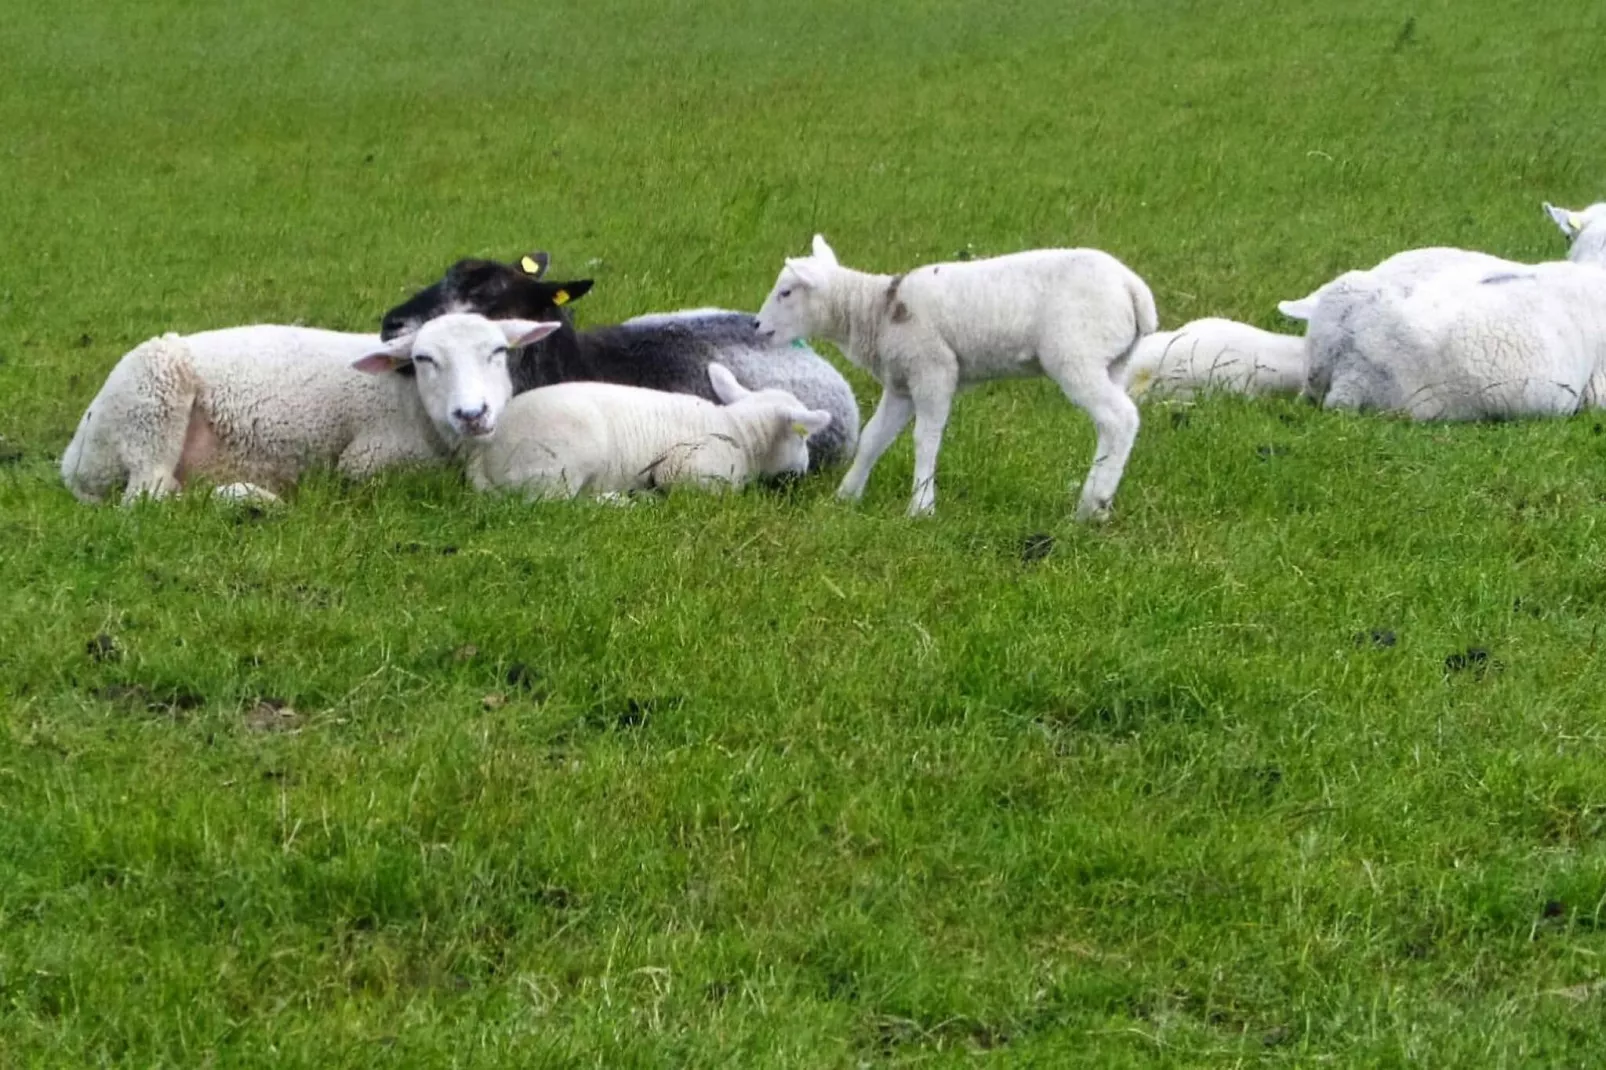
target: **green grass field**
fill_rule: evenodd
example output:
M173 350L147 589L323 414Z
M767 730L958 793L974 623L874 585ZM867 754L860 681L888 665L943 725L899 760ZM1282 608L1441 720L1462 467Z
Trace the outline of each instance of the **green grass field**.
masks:
M605 1L570 6L64 0L8 9L0 33L0 1046L0 1066L1591 1066L1606 1059L1606 675L1597 652L1606 605L1606 417L1487 426L1416 426L1278 402L1150 406L1110 526L1075 527L1067 487L1090 461L1090 426L1046 381L999 384L961 398L943 451L938 518L906 522L910 443L893 448L857 508L834 502L832 478L718 501L681 494L633 509L526 505L474 495L451 471L402 473L360 486L322 475L268 513L191 499L96 510L73 501L55 470L78 417L119 355L154 333L266 321L361 329L456 257L552 249L557 273L597 277L585 323L693 304L756 308L783 260L823 230L848 264L877 271L1050 244L1109 249L1150 280L1167 326L1208 314L1279 326L1274 302L1412 245L1457 244L1530 260L1560 256L1565 244L1538 205L1606 199L1606 9L1570 4L1066 3ZM853 373L867 415L875 384Z

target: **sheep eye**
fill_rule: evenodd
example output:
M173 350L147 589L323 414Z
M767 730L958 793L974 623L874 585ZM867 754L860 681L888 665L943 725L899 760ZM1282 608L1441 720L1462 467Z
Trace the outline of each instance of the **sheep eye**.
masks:
M413 359L415 364L435 364L436 362L434 357L427 354L414 354Z
M788 298L793 293L791 288L781 289L778 295L780 299Z

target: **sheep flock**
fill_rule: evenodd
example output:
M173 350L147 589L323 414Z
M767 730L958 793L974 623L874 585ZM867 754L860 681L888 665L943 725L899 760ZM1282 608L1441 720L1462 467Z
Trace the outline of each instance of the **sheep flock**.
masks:
M1283 316L1306 324L1303 337L1212 317L1161 332L1149 285L1110 253L1089 249L1038 250L882 274L847 269L820 235L807 256L787 259L757 314L709 308L642 315L615 326L577 330L569 308L594 282L548 279L549 256L534 253L514 263L466 259L382 317L373 335L260 324L150 339L122 357L88 407L61 461L62 480L84 502L166 496L201 485L224 497L274 499L311 466L331 466L353 480L401 465L457 464L478 488L542 498L622 495L674 485L724 488L846 465L837 495L857 501L880 457L912 421L915 465L909 515L935 511L937 452L959 388L991 379L1047 376L1092 420L1098 439L1074 514L1083 521L1107 517L1140 428L1138 401L1206 394L1301 395L1324 407L1400 414L1415 420L1473 420L1565 415L1606 404L1606 202L1579 211L1543 206L1571 244L1566 260L1531 265L1454 247L1407 250L1277 306ZM827 340L880 384L881 398L861 433L858 402L844 376L808 343Z

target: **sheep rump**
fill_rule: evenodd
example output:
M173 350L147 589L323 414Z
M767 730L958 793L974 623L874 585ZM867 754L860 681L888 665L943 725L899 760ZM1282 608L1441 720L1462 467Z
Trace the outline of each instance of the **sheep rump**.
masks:
M1227 319L1207 318L1191 322L1178 329L1150 334L1140 340L1125 364L1122 383L1132 397L1188 399L1205 393L1227 393L1251 396L1295 396L1304 388L1306 377L1306 341L1303 337L1279 334Z

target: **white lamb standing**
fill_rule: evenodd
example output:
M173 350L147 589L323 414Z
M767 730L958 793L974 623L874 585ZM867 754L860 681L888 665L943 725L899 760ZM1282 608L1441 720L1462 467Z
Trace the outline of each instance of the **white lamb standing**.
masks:
M747 391L722 364L708 364L710 382L722 405L695 396L602 382L569 382L527 391L509 401L497 433L475 444L468 453L467 473L477 489L518 491L531 498L572 498L582 494L607 497L680 483L711 490L738 487L755 478L806 473L809 464L808 437L830 426L830 412L806 409L792 394L776 389Z
M512 392L506 367L507 347L531 343L557 329L558 324L511 320L494 323L476 315L451 315L427 322L417 333L385 343L378 336L274 325L257 325L150 339L123 356L86 412L62 459L62 478L79 500L96 503L121 484L124 501L170 495L196 479L220 485L220 494L271 498L312 465L333 464L347 477L360 478L394 465L445 460L461 441L491 434Z
M934 264L897 276L870 274L842 267L822 236L815 235L812 256L788 259L758 316L759 330L779 343L818 336L833 342L884 386L875 414L862 430L858 452L838 491L838 497L857 501L875 464L913 416L915 445L914 486L909 515L929 514L934 509L936 458L955 392L963 385L996 378L1047 375L1092 418L1097 434L1096 452L1075 513L1080 520L1107 516L1139 427L1139 412L1116 378L1135 344L1158 326L1152 294L1142 279L1111 255L1091 249L1040 250L969 262Z
M1146 335L1136 346L1124 369L1122 383L1131 397L1187 399L1206 393L1230 393L1250 396L1297 395L1304 387L1306 376L1306 345L1304 337L1274 333L1228 319L1208 318L1193 321L1178 329Z

